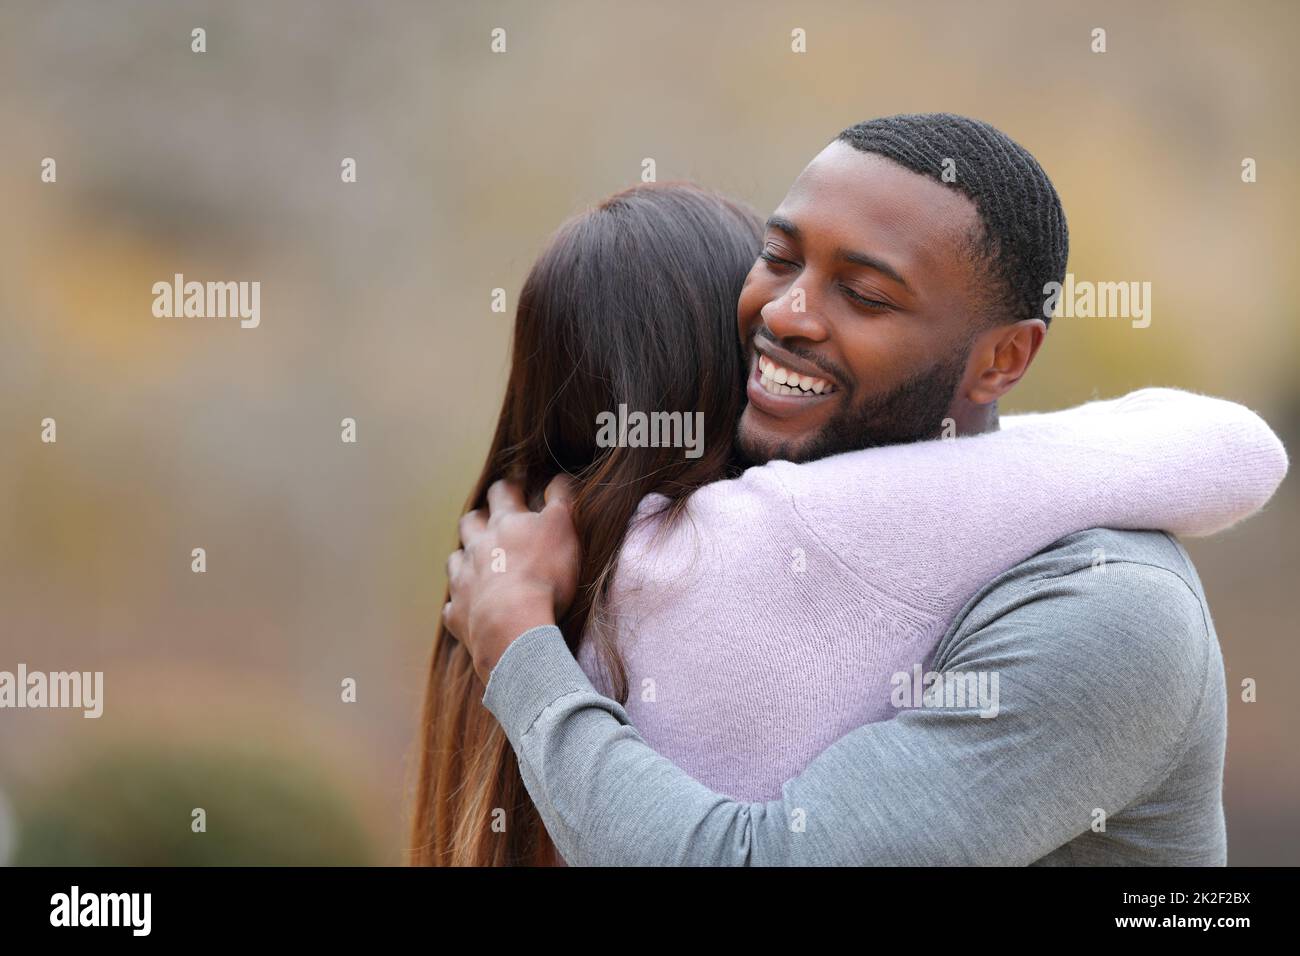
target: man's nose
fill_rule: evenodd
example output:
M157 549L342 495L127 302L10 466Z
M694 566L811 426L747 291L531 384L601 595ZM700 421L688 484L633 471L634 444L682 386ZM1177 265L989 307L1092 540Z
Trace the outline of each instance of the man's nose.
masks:
M825 320L813 302L804 285L800 283L792 283L779 298L771 300L762 307L761 316L768 330L778 339L797 338L812 341L823 341L828 337Z

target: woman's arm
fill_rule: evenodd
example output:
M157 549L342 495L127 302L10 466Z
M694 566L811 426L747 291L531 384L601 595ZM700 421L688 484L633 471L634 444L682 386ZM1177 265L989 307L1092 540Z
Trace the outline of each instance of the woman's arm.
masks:
M1123 807L1137 785L1135 775L1156 765L1180 725L1167 723L1193 695L1189 690L1204 659L1181 642L1200 618L1179 603L1179 592L1154 591L1136 568L1079 580L1072 591L1015 600L972 645L966 663L999 668L1005 682L1036 690L997 739L984 739L979 722L955 720L952 712L919 710L849 733L786 786L782 800L760 805L727 800L697 783L644 744L618 705L596 694L554 631L537 631L511 648L509 665L493 672L505 647L525 627L554 620L546 598L506 626L469 628L469 608L505 606L511 579L554 560L561 522L550 522L550 537L536 535L545 515L514 515L521 532L507 543L495 532L467 536L463 570L453 573L449 626L471 649L481 676L492 674L485 700L512 738L528 785L564 857L571 862L913 862L971 859L984 831L965 829L929 843L925 822L937 819L933 806L918 818L890 816L929 774L943 785L934 793L963 816L1000 835L1009 826L1030 835L985 850L984 862L1026 862L1063 833L1082 833L1078 806L1061 803L1060 789L1034 790L1035 779L1066 777L1063 787L1095 808ZM793 518L832 537L848 528L838 552L850 561L874 527L890 526L895 554L874 552L881 573L937 564L939 591L955 593L952 574L993 554L934 520L923 498L942 494L958 525L980 515L995 540L1017 540L990 518L1008 511L1023 534L1056 534L1019 518L1045 507L1081 520L1073 500L1054 500L1074 487L1090 525L1112 524L1105 494L1139 494L1150 514L1167 516L1170 531L1208 533L1262 506L1285 472L1286 454L1265 424L1239 405L1168 390L1155 390L1065 413L1030 417L997 434L948 442L949 448L885 496L886 481L845 482L843 456L800 466L778 463L749 471L741 481L767 482L794 468L805 474L788 484ZM812 805L831 826L804 840L787 830L790 814ZM973 793L957 767L996 766L1006 763L1004 782ZM996 502L966 495L965 483L983 480L970 463L980 461L1009 471L989 480ZM1119 741L1104 792L1088 786L1097 775L1097 737ZM509 544L511 575L487 573L487 544ZM1079 700L1112 700L1105 708L1063 720ZM999 815L1019 799L1031 808L1022 818ZM888 461L910 446L860 453ZM1023 442L1036 430L1058 453ZM552 574L543 570L530 590L544 592ZM647 812L642 800L668 808L668 818ZM1042 754L1046 762L1025 766L1023 754ZM1059 602L1082 597L1090 613ZM1198 470L1173 482L1167 472ZM1036 653L1007 658L1008 647ZM1132 665L1150 654L1152 669ZM749 488L771 501L770 488ZM494 588L502 601L481 599ZM1062 424L1064 414L1085 420ZM1096 645L1119 637L1122 645Z
M1288 458L1279 440L1257 414L1236 403L1174 389L1154 388L1064 411L1009 418L1003 431L974 436L874 448L801 464L775 462L747 471L741 478L700 488L692 500L693 523L714 554L723 558L752 549L757 526L768 540L788 540L810 552L812 547L877 590L929 611L959 603L986 580L1066 535L1093 527L1166 530L1181 535L1205 535L1221 530L1262 507L1285 475Z

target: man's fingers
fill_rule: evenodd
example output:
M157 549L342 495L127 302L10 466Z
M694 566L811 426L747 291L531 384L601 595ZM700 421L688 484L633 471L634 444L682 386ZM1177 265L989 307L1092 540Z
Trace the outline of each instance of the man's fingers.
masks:
M451 554L448 558L446 566L446 574L449 584L454 581L459 573L461 565L465 557L464 550L457 550Z
M525 512L529 510L521 489L513 482L498 480L489 487L487 495L490 512L490 520L506 514Z
M444 604L441 616L444 630L452 636L457 637L452 627L453 603L449 601Z
M468 546L487 529L487 519L482 510L478 509L461 516L458 526L459 535L462 545Z
M567 474L561 473L551 479L544 492L544 505L548 507L554 503L566 507L571 507L573 500L575 484Z

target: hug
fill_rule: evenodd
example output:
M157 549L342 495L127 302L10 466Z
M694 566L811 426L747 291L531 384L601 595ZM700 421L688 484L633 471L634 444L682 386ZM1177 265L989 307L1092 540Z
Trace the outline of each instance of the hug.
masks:
M948 113L874 118L844 130L812 159L768 218L697 185L649 183L620 192L561 226L530 271L518 301L507 390L486 462L462 517L426 686L411 860L427 865L1225 865L1227 857L1222 795L1228 692L1218 638L1200 580L1177 536L1214 534L1262 509L1286 473L1289 459L1275 434L1254 412L1230 401L1162 387L1057 411L1000 416L999 403L1025 376L1050 334L1044 291L1065 282L1069 243L1066 216L1052 182L1029 151L986 123ZM697 415L700 452L599 440L597 421L623 408ZM895 694L896 675L986 675L997 705L934 706Z

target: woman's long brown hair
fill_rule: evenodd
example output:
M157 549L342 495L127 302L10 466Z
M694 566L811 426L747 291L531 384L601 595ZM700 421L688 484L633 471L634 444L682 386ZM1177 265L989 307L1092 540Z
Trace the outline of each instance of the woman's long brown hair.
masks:
M486 488L503 476L521 481L531 501L538 498L550 478L562 471L576 478L573 518L583 553L577 598L559 623L571 652L582 639L594 641L598 662L620 702L627 700L626 674L602 607L625 535L641 500L652 491L666 496L661 515L670 520L680 514L691 491L730 472L735 424L743 405L745 370L736 328L736 305L743 280L759 251L761 228L754 213L702 188L684 184L647 185L627 189L562 225L533 267L519 296L506 396L485 466L467 502L467 510L486 506ZM524 787L512 748L496 720L481 704L484 689L464 648L438 624L424 702L410 856L415 865L551 865L555 850ZM621 404L629 411L703 413L703 453L691 459L682 447L599 447L598 414L618 412Z

